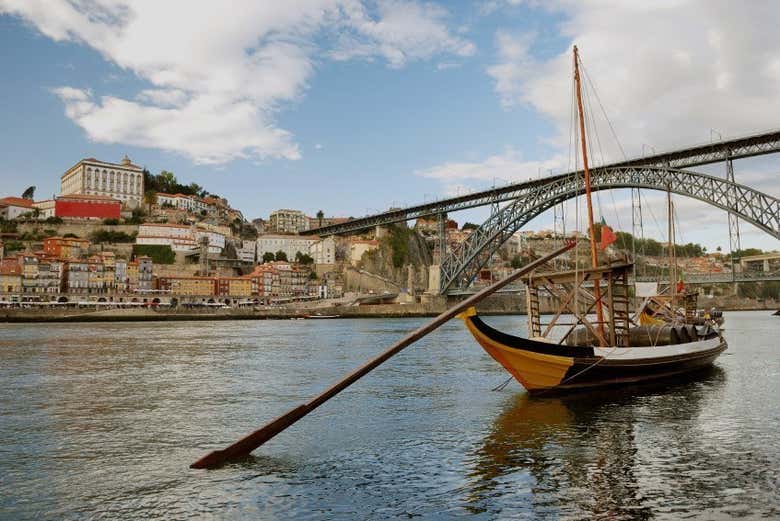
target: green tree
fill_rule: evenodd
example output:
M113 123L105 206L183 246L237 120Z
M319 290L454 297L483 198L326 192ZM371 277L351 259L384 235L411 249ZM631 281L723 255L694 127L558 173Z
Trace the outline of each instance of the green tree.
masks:
M518 269L522 267L525 264L523 258L519 255L515 255L511 260L510 264L513 269Z
M467 222L463 224L461 229L464 230L474 230L479 228L480 227L476 224L469 222Z
M287 254L283 251L280 250L276 252L275 256L275 260L278 261L288 261Z
M272 262L276 259L274 253L270 252L265 252L262 257L262 259L263 263Z
M302 253L298 251L295 256L295 262L300 263L298 264L310 265L314 263L314 260L310 255Z
M318 227L322 227L324 217L324 213L322 210L318 210L316 217L318 220Z
M167 245L145 245L133 244L133 254L136 256L141 256L145 255L151 257L154 263L159 264L173 264L175 261L175 252Z
M152 207L157 201L157 194L155 190L147 190L144 195L144 200L148 207L148 212L150 216L152 212Z
M36 188L35 186L30 186L23 192L21 197L25 199L32 200L34 199L34 195Z
M172 172L166 170L162 170L157 176L160 187L164 192L170 193L174 193L177 191L178 183L176 177Z

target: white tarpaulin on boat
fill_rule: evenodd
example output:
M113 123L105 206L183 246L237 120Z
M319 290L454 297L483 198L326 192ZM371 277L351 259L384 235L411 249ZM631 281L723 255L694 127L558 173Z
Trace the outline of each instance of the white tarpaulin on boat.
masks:
M636 293L635 293L637 297L650 297L658 295L658 286L657 282L635 282L636 289Z

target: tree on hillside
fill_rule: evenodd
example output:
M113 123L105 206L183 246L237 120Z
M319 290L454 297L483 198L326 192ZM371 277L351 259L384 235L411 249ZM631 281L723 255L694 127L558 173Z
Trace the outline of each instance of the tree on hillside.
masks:
M287 254L283 251L280 250L276 252L275 256L275 260L278 261L288 261Z
M295 256L295 262L299 263L300 264L309 265L314 263L314 260L310 255L302 253L298 251Z
M321 227L322 227L324 215L324 213L322 210L318 210L316 217L318 220L318 226Z
M148 207L148 212L150 216L152 212L152 207L157 201L157 192L154 190L147 190L144 195L144 200Z
M276 259L274 253L270 252L265 252L262 257L262 259L263 263L272 262Z
M34 199L34 193L36 189L36 187L34 186L30 186L23 192L21 197L25 199L32 200Z
M176 193L178 183L176 177L172 172L163 169L157 177L160 185L161 190L167 193Z
M475 224L470 222L465 222L467 223L464 223L461 229L464 230L473 230L478 229L478 225Z

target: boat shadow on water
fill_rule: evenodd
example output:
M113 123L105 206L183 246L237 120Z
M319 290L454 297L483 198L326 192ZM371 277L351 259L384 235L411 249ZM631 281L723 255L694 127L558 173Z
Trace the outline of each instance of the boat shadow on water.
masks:
M711 366L673 380L660 381L616 390L604 389L563 396L533 397L526 393L518 393L511 397L470 459L473 467L465 493L466 509L474 513L512 511L512 505L496 506L496 497L513 497L517 509L535 517L559 517L624 519L649 519L654 517L653 506L647 502L637 476L641 448L637 442L637 433L650 418L672 420L699 417L705 401L721 394L726 382L726 374L720 367Z

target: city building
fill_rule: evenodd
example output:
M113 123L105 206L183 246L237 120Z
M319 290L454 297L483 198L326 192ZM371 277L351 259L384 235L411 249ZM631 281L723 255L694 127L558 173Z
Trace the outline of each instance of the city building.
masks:
M138 234L136 238L136 244L143 245L165 245L170 246L173 251L189 252L197 248L197 243L195 240L191 227L182 225L168 224L151 224L147 223L139 226Z
M253 285L251 279L248 277L220 277L216 279L216 295L221 296L246 297L252 296L252 289Z
M39 272L38 267L39 260L35 255L27 254L23 254L18 257L22 270L22 293L36 293L38 285L38 276Z
M172 276L167 276L157 278L157 288L177 296L210 296L215 295L216 287L216 279L213 277Z
M354 266L358 264L362 257L366 252L373 251L379 247L379 243L377 240L353 239L348 242L348 251L347 253L349 262Z
M35 292L42 293L56 294L61 292L63 288L63 278L65 270L65 263L58 259L50 259L44 258L39 260L38 265L38 274L36 288Z
M90 243L87 239L64 237L50 237L43 240L43 250L46 255L59 258L78 258L88 253Z
M267 228L272 231L278 233L297 233L309 229L309 221L307 216L301 211L288 209L279 209L271 213L267 224Z
M153 262L151 258L147 256L141 256L137 258L138 266L138 276L137 291L142 292L151 291L153 288Z
M335 254L336 246L334 236L329 236L325 238L315 242L310 245L308 254L313 258L315 264L335 264Z
M195 196L182 194L170 194L158 192L156 195L158 206L167 206L183 210L194 213L198 213L204 210L208 210L210 205L209 205L199 198Z
M144 181L142 168L132 163L126 155L120 164L109 163L92 158L83 159L66 171L61 177L61 195L79 194L84 195L98 195L107 196L121 201L122 205L128 208L135 208L142 205L144 194Z
M51 217L55 217L55 199L49 199L33 202L33 207L38 210L38 219L46 219Z
M270 234L259 236L257 240L257 259L262 261L264 254L269 253L275 254L280 251L284 252L289 261L294 261L296 253L309 254L312 245L320 240L315 237L307 237L292 235L285 235Z
M153 224L147 223L139 226L138 236L136 238L136 244L145 245L169 245L173 251L190 252L198 248L200 239L206 236L209 240L209 253L220 254L225 248L225 235L221 233L207 229L195 228L190 226L171 224Z
M102 195L78 194L60 195L55 199L54 208L54 215L61 218L84 219L120 219L122 203L113 197Z
M0 293L22 293L22 268L16 258L10 258L0 261Z
M237 258L243 262L252 263L256 263L256 254L257 244L255 240L240 240L240 246L236 247Z
M19 197L5 197L0 199L0 217L1 217L7 220L13 220L23 215L34 211L33 201Z

